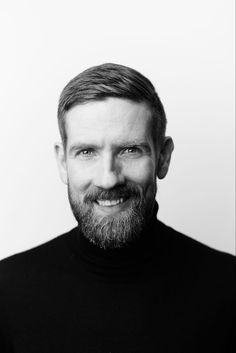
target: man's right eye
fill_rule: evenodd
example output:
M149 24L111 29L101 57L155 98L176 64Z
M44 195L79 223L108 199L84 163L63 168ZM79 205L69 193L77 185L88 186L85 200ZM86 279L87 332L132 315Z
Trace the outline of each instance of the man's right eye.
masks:
M88 158L94 155L94 151L91 149L85 149L78 151L76 154L76 156L78 156L82 158Z

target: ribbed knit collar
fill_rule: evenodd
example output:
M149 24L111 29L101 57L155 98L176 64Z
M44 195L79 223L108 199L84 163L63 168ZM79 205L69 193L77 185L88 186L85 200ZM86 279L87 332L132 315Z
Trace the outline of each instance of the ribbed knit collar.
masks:
M152 216L151 215L150 221L138 239L134 242L125 247L116 249L102 249L90 242L84 235L80 233L78 227L73 231L74 235L73 250L78 257L80 263L88 270L99 275L105 275L110 277L123 276L123 275L128 276L140 272L149 263L153 256L155 247L154 248L155 236L158 225L157 216L158 208L158 204L155 203Z

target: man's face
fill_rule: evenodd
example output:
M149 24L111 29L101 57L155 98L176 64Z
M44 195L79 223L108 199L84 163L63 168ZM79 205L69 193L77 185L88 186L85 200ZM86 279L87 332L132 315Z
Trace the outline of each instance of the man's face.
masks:
M151 113L146 103L137 103L130 100L118 98L109 98L103 101L96 101L76 106L67 112L66 117L67 146L65 151L57 146L57 152L62 179L68 186L68 194L72 210L84 235L91 241L104 248L112 248L121 247L138 237L151 214L155 199L156 191L156 179L157 161L159 152L155 150L151 135Z

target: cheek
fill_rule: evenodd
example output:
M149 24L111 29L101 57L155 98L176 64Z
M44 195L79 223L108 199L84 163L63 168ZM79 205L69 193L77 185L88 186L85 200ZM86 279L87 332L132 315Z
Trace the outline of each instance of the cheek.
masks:
M154 162L150 159L148 157L148 159L133 161L135 162L130 163L130 165L125 167L125 175L127 179L137 183L137 184L141 184L146 187L150 184L152 184L155 179L155 166Z
M76 164L72 163L68 165L67 170L68 180L71 188L75 191L80 191L86 190L89 185L91 181L91 173L85 168L78 168L78 166Z

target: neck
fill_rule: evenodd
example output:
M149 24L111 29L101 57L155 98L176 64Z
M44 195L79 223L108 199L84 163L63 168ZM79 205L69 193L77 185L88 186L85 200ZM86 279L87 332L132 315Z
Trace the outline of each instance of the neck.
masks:
M158 224L156 217L156 214L158 210L158 205L156 202L155 204L152 215L148 223L145 228L142 232L137 240L121 248L109 249L103 249L96 245L92 243L80 232L79 228L77 228L76 244L74 248L77 252L81 259L92 267L97 271L100 267L107 268L110 270L116 268L119 272L121 268L125 268L130 270L136 266L140 266L148 258L153 255L153 247L152 245L155 240L155 235Z

